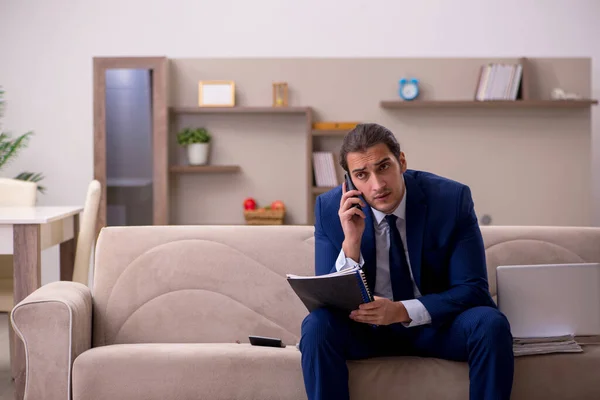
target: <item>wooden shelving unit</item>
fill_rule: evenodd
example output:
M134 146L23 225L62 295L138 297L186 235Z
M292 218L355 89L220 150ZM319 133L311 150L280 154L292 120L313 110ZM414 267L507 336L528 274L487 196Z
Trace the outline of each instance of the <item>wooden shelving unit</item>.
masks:
M176 114L297 114L301 115L310 112L310 107L246 107L169 107L169 112Z
M522 75L517 100L493 100L479 101L468 98L468 93L461 91L455 95L463 100L426 100L404 101L390 97L390 99L368 104L364 101L359 104L365 111L364 115L354 115L359 121L365 115L375 116L384 109L389 116L396 112L401 116L403 110L447 110L446 114L452 113L461 114L461 118L470 118L473 114L464 113L464 110L491 110L483 114L490 117L497 110L531 110L530 114L537 110L565 110L569 112L579 110L584 111L599 103L594 99L566 100L555 100L531 98L539 93L548 93L549 84L541 85L535 70L535 62L531 63L524 57L517 61L523 65ZM201 122L208 116L218 115L220 119L231 116L237 119L246 118L249 124L258 119L262 123L268 123L275 117L280 119L292 117L296 123L298 118L302 118L306 143L306 169L306 182L299 182L303 186L302 195L306 197L306 219L308 224L312 224L314 217L314 203L317 196L331 190L331 187L316 187L313 178L312 154L315 149L330 150L351 130L323 130L313 129L313 109L309 107L274 107L269 104L264 106L201 107L188 102L191 106L178 106L165 108L163 113L171 120L184 116L185 122L196 121ZM169 165L163 162L160 164L175 177L179 174L234 173L241 171L243 165L213 165L203 166ZM323 109L319 118L328 118L333 115L345 115L345 107L338 105L331 105L332 113L327 109ZM306 88L307 94L305 99L316 98L319 94L311 88ZM470 84L474 69L470 69L467 76ZM180 104L185 104L187 97L179 97ZM168 197L163 201L167 206ZM472 68L469 64L465 63L466 67ZM297 89L304 92L304 87ZM235 163L235 160L225 161Z
M438 100L392 101L380 101L380 107L387 109L438 109L442 108L477 109L584 109L592 106L598 104L598 100L588 99L582 99L580 100L492 100L486 101L464 100Z
M205 165L201 166L185 165L174 165L169 168L171 173L233 173L241 171L241 167L237 165Z
M304 121L307 146L306 151L306 156L308 160L306 174L307 178L306 185L307 189L306 194L307 208L306 213L307 223L312 224L314 204L314 196L310 189L312 186L312 147L312 107L298 107L284 106L280 107L266 106L259 106L249 107L245 106L225 107L203 107L193 106L191 107L169 107L168 111L170 118L174 119L182 115L209 115L213 114L236 115L247 115L252 114L257 115L290 117L303 117ZM233 173L241 171L241 166L235 165L225 165L221 166L215 165L200 166L172 165L168 170L173 174L221 173Z
M312 193L318 195L318 194L322 194L329 191L330 190L334 188L332 187L317 187L313 186L312 189Z
M312 129L311 133L312 139L317 138L334 138L341 142L344 136L345 136L353 129ZM317 196L326 192L334 188L332 187L322 187L314 186L314 181L312 181L314 174L312 154L313 148L311 148L311 153L309 153L308 163L310 164L311 178L312 185L309 186L309 192L312 196L311 203L314 209L314 203ZM312 214L310 221L313 221Z

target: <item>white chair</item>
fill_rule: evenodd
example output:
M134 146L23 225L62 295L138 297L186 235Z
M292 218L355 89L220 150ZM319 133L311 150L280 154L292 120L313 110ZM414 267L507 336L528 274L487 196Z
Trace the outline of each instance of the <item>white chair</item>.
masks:
M37 198L37 184L33 182L4 178L0 178L0 207L30 207L35 206ZM0 312L7 312L11 311L14 305L13 294L13 255L0 255Z
M87 285L90 267L90 258L96 235L96 225L101 193L100 181L94 180L89 184L83 211L80 217L80 227L76 246L74 267L72 280ZM37 189L37 184L33 183L0 178L0 206L35 206ZM0 255L0 312L10 312L14 306L13 293L13 257Z
M96 237L96 227L101 195L101 186L99 181L94 180L89 184L83 211L80 220L80 228L76 248L73 277L72 281L88 285L88 281L90 266L90 259L92 250Z

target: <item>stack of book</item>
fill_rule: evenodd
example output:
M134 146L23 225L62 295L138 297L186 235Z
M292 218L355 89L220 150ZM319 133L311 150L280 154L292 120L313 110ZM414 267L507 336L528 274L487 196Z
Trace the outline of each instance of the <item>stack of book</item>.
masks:
M337 173L335 167L334 158L333 153L329 152L313 152L313 167L315 179L315 183L317 187L334 187L338 185Z
M478 85L475 96L475 100L481 101L492 100L516 100L518 96L522 77L523 67L521 64L500 64L495 63L482 66Z
M515 356L535 355L539 354L560 353L572 353L583 352L582 348L575 340L574 335L563 335L565 336L526 338L513 338L513 351Z

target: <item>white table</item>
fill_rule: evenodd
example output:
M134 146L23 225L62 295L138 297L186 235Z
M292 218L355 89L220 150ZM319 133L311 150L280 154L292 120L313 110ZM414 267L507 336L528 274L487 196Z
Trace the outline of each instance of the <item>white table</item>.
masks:
M41 251L53 246L60 245L60 280L72 280L77 237L79 229L79 215L83 208L79 207L0 207L0 255L13 255L14 273L14 304L18 303L41 286ZM21 340L16 340L11 326L10 332L11 354L11 368L17 390L25 381L25 366L24 349Z

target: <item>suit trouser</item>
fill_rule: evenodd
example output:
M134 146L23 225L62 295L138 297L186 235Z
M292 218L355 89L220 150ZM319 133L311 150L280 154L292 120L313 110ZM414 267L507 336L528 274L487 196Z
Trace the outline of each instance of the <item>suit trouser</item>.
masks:
M493 307L475 307L460 314L450 323L438 329L428 326L406 328L400 324L376 327L352 321L347 313L339 313L326 309L319 309L312 312L303 320L300 347L302 355L302 368L308 400L349 400L347 360L354 360L382 356L411 355L438 358L457 361L468 361L470 382L470 399L509 399L513 381L514 359L510 326L505 316Z

